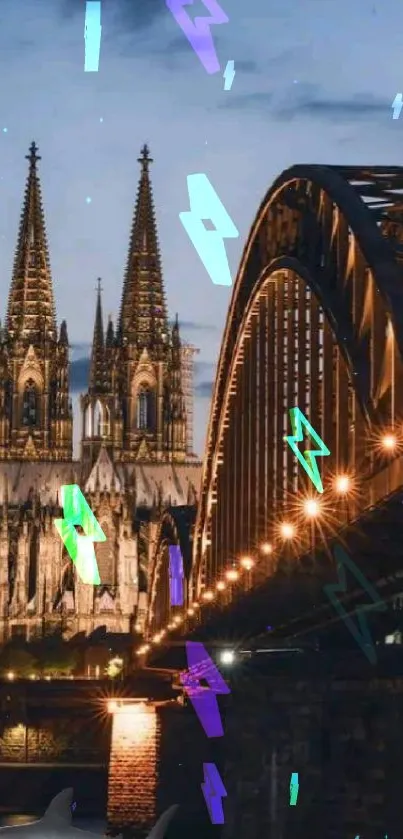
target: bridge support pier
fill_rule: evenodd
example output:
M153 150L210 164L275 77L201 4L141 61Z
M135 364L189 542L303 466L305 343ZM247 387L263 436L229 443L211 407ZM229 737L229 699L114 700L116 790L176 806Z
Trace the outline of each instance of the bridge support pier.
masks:
M113 716L111 746L108 782L108 799L107 816L109 828L120 829L131 824L136 824L136 835L140 836L149 832L156 819L157 777L157 765L160 735L160 728L156 708L153 704L134 700L112 704L111 712Z

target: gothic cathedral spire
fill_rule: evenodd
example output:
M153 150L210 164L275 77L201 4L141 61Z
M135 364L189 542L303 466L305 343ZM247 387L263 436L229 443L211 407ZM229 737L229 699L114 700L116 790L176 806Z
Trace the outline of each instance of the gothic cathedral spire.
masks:
M90 368L89 381L89 393L101 393L105 386L105 356L104 333L101 293L101 280L98 278L96 310L95 318Z
M144 145L141 151L141 156L137 161L142 165L131 232L124 282L118 329L119 341L143 348L158 350L167 341L168 323L166 305L163 283L152 189L149 174L149 165L154 161L150 158L148 145Z
M38 149L33 141L28 157L29 170L19 230L6 318L6 327L0 343L0 365L2 373L0 385L0 459L69 461L72 456L72 411L69 396L69 365L67 327L62 323L58 340L51 274L39 177L37 171Z
M94 328L90 367L88 392L81 396L82 423L82 437L81 448L82 458L85 463L92 465L96 459L102 446L106 448L112 459L116 458L116 451L120 451L122 447L122 420L120 407L116 396L117 362L117 349L115 345L112 321L109 320L105 342L101 292L101 280L98 279Z
M37 171L37 162L41 159L37 154L38 149L34 141L26 158L30 162L15 257L6 320L6 329L11 338L23 337L35 342L42 333L45 324L49 337L56 338L56 320L51 273L39 177Z
M111 322L108 327L105 344L100 297L98 293L93 342L89 391L81 400L83 412L83 460L93 462L103 444L111 454L114 461L124 462L184 462L187 458L187 417L182 385L181 347L177 322L173 333L169 326L164 291L155 215L149 171L151 160L148 147L144 144L139 160L141 171L130 241L116 339Z

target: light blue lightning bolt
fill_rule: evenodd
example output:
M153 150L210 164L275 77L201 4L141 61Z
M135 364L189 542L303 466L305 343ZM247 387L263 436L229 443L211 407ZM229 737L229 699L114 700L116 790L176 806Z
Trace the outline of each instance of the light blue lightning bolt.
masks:
M337 612L341 616L352 635L372 665L376 663L377 657L366 618L365 613L371 610L386 611L388 606L380 599L376 590L340 545L336 545L334 549L334 556L336 560L339 582L335 584L327 584L322 588ZM337 598L336 593L347 593L346 567L350 570L364 591L368 593L373 601L371 605L359 606L355 611L358 621L358 627Z
M190 205L190 211L179 213L179 217L186 231L214 284L232 286L232 280L223 238L237 238L239 233L221 201L206 175L201 173L187 176L187 181ZM216 230L206 230L202 220L212 220Z
M85 72L98 72L99 66L99 59L102 27L101 24L101 0L87 0L86 5L85 27L84 31L85 45Z
M224 86L224 90L227 91L231 90L232 84L235 77L235 72L234 67L235 63L234 60L228 60L223 76L225 82Z
M330 455L330 451L316 432L308 420L298 407L289 410L291 422L293 430L293 434L284 438L288 443L318 492L323 494L323 487L321 478L316 461L316 456L326 456ZM319 447L317 450L306 450L303 454L298 448L297 443L302 441L304 436L303 427L305 427L308 433Z
M401 111L403 106L403 102L402 93L397 93L395 98L392 104L393 112L392 118L395 119L399 119Z

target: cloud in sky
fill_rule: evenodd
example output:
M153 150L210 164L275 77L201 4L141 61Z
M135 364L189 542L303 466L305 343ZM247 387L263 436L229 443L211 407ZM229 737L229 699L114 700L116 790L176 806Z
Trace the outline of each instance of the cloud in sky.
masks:
M340 120L352 123L365 119L372 121L376 117L382 118L390 124L391 112L391 103L387 98L376 97L370 93L355 93L349 98L340 99L334 98L325 99L323 89L316 85L303 85L295 84L280 98L269 92L253 92L236 95L221 102L220 109L231 110L265 112L268 119L285 120L295 120L299 118L333 121Z
M403 6L400 0L390 0L376 8L347 0L220 1L230 23L211 28L222 70L214 75L207 74L163 0L102 0L102 37L99 73L84 73L84 34L85 0L2 0L2 25L0 29L0 74L8 82L2 86L0 137L0 290L4 317L27 169L26 153L33 138L39 144L41 178L58 320L66 319L72 345L72 379L75 386L87 376L89 350L77 350L91 341L95 308L95 278L102 277L105 316L118 313L139 169L137 160L141 146L148 140L153 158L152 179L167 300L171 318L178 311L184 338L200 346L199 361L210 368L197 373L197 388L206 394L213 378L232 289L213 285L180 222L179 213L188 209L187 174L206 173L239 231L239 238L225 242L233 279L259 203L281 171L297 163L398 165L401 161L403 119L392 121L392 102L401 85ZM196 448L202 450L209 399L198 395L195 414ZM236 74L231 91L224 92L223 73L228 60L234 60ZM191 17L208 14L201 0L187 8Z

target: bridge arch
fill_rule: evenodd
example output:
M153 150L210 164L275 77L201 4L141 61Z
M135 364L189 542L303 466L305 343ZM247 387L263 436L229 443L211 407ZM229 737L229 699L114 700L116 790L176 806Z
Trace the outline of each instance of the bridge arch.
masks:
M283 436L290 433L289 408L298 406L329 447L332 455L318 462L323 478L342 471L369 471L374 461L374 440L382 429L394 427L403 415L403 279L402 274L403 208L399 191L403 186L403 169L311 166L295 166L282 173L267 193L257 213L243 253L230 304L215 381L195 532L191 587L192 599L197 601L203 588L216 582L241 551L247 553L272 533L291 497L310 484Z
M176 507L170 508L164 512L160 520L155 540L149 579L149 595L147 615L145 629L145 639L149 640L160 632L164 628L179 618L182 608L171 605L170 598L169 563L169 546L176 545L180 547L183 559L184 573L184 593L183 608L187 605L188 598L187 594L191 563L191 540L190 535L194 524L195 508Z

